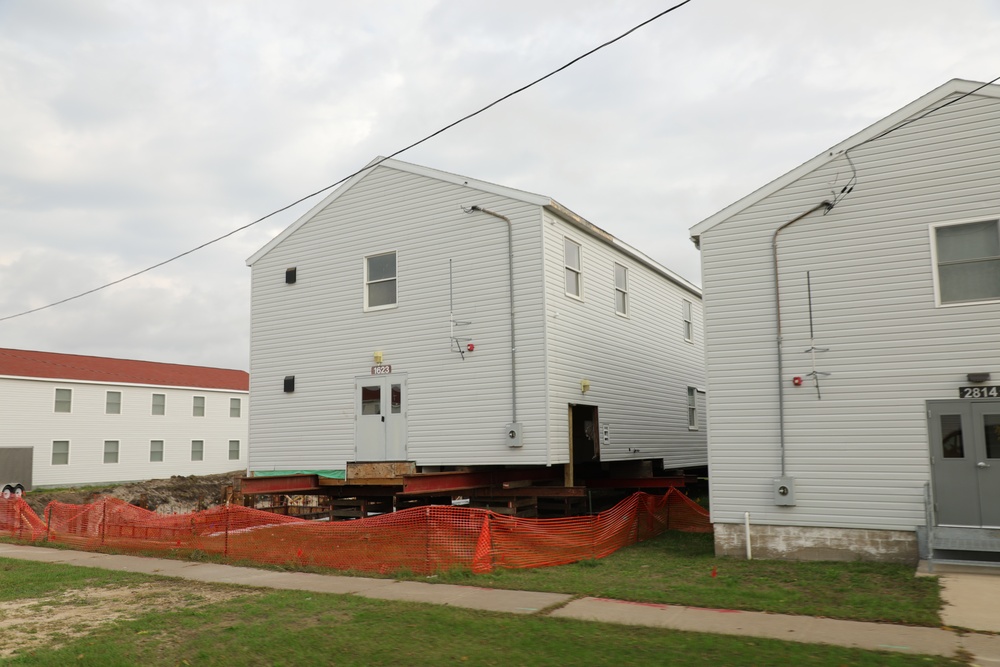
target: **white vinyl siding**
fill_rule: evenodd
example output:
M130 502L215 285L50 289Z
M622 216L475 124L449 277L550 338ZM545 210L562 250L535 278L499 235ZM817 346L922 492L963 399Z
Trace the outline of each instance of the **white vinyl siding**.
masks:
M940 309L934 297L933 227L960 221L997 219L996 194L1000 185L1000 101L973 95L850 151L860 180L851 193L826 215L818 211L783 230L778 238L784 377L778 379L772 241L775 230L841 189L853 171L842 156L825 162L701 234L709 377L710 468L713 522L741 523L747 511L761 524L913 531L925 522L923 494L929 471L926 401L957 398L967 372L990 371L999 378L1000 310L985 302ZM775 507L770 480L780 475L777 382L784 382L787 474L795 479L796 507ZM816 370L821 371L819 398L812 380L794 388L790 377L812 371L807 271L810 275L815 346L828 350L816 353Z
M52 442L51 465L69 465L70 446L70 442L67 440L57 440Z
M58 413L72 413L72 389L58 388L55 391L54 411Z
M119 461L119 446L120 444L118 440L104 440L103 461L106 464L117 464Z
M205 396L194 396L192 400L192 415L196 417L205 417Z
M583 294L582 287L582 249L580 244L566 237L564 241L565 290L566 294L578 298L582 298Z
M151 412L152 415L159 415L161 416L166 414L166 394L152 393Z
M437 177L382 165L363 174L252 259L251 404L247 410L253 435L247 446L250 470L338 469L355 457L355 378L369 378L374 352L381 351L395 374L406 374L407 458L420 466L561 464L568 462L567 403L581 403L580 380L589 377L594 387L586 398L598 400L617 435L608 460L663 457L687 465L705 464L704 434L689 434L684 413L684 386L704 382L701 350L675 339L670 345L649 345L679 328L680 295L698 298L650 270L629 263L629 319L615 314L614 263L627 264L622 251L549 213L544 199L516 191L510 196ZM400 284L398 307L372 315L358 309L359 259L373 255L372 239L390 239L398 253ZM504 425L512 421L508 227L505 221L469 208L473 204L511 219L516 347L517 420L522 426L523 447L509 447ZM578 237L579 269L604 278L579 285L588 300L566 299L565 239ZM310 275L292 290L272 277L292 264ZM459 355L449 337L449 318L462 322L455 335L474 341L475 351ZM296 376L295 393L281 392L282 377ZM467 230L476 243L456 237L455 229ZM659 393L664 386L673 387L665 405ZM649 346L653 360L634 353ZM651 452L639 458L629 446Z
M149 462L163 462L164 458L164 440L150 440L149 457Z
M203 440L191 440L191 461L203 461L205 453L204 442Z
M614 267L615 297L615 305L616 313L624 316L628 316L628 268L615 262Z
M365 277L364 310L378 310L397 306L397 257L395 252L389 252L365 257Z
M932 226L937 292L941 304L952 304L1000 300L1000 224L996 219Z
M121 391L106 391L106 397L105 414L121 414Z

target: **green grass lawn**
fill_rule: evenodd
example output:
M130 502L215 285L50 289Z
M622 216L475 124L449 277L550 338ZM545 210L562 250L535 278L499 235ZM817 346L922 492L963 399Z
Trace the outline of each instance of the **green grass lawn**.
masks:
M168 611L153 609L134 619L111 622L81 637L56 636L48 645L30 649L9 659L9 664L45 666L87 665L114 666L240 665L437 666L442 665L559 666L694 665L806 665L866 665L893 666L962 664L943 659L768 640L606 625L539 616L515 616L435 606L293 591L267 592L243 588L247 595L211 604ZM162 578L53 564L0 560L0 590L8 603L19 598L37 598L75 588L135 586ZM206 584L184 582L202 592Z
M607 558L554 567L519 570L498 570L491 574L474 575L467 571L453 571L415 579L489 587L558 592L636 601L817 616L864 621L874 621L933 626L940 625L941 602L937 578L915 577L913 566L880 563L800 562L715 558L711 536L670 531L658 537L620 550Z

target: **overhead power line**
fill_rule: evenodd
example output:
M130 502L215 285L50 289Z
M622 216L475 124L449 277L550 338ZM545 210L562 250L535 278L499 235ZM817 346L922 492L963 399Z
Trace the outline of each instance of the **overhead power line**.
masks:
M130 280L187 256L236 234L323 193L345 182L364 171L430 140L435 137L559 73L591 55L623 39L636 31L687 4L693 0L684 0L638 24L621 34L580 55L561 66L527 84L508 93L481 108L394 152L363 168L351 173L321 189L300 198L255 220L179 254L113 281L49 304L0 318L0 322L18 318L67 303Z

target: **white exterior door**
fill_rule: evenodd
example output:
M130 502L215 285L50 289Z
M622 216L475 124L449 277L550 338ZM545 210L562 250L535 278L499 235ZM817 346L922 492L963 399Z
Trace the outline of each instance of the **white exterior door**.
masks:
M393 374L382 376L365 376L356 378L356 461L406 461L406 374Z

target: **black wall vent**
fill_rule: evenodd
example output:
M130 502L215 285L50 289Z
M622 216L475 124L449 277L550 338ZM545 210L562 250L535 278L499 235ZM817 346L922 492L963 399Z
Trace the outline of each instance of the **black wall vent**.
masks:
M285 376L284 381L284 392L290 393L295 391L295 375Z
M297 268L295 267L286 269L285 280L286 284L292 284L296 283L297 277Z

